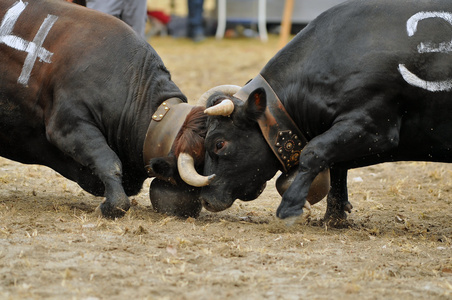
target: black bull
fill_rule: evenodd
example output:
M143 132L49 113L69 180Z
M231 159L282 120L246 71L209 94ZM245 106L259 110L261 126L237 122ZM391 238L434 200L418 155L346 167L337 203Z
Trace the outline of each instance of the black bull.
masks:
M26 1L2 0L0 7L0 155L20 162L46 165L79 184L85 190L95 195L107 197L100 209L106 217L122 216L131 205L127 195L137 194L148 175L157 176L161 170L163 178L179 184L175 191L164 191L163 195L188 195L189 200L197 200L197 192L181 180L177 173L164 170L145 168L152 156L147 157L148 161L144 162L143 147L146 135L153 136L148 130L154 114L159 107L165 112L167 100L174 105L171 111L176 111L183 106L184 116L204 115L202 110L187 108L186 98L171 80L170 74L155 51L128 26L116 18L63 1L30 0ZM191 148L183 143L185 134L189 133L187 139L193 147L202 147L205 117L197 120L198 127L185 124L178 137L180 151L189 153ZM154 150L162 144L171 146L167 139L162 143L158 138L166 139L164 134L147 141L147 150ZM162 156L173 165L175 160L173 148L161 147ZM201 208L199 203L193 210L195 216ZM196 149L197 153L203 152L200 159L202 164L204 150ZM178 132L172 128L173 138ZM160 188L157 180L153 186ZM164 183L161 188L168 189ZM171 152L171 157L166 157Z
M262 135L263 126L259 123L268 111L267 106L278 107L277 97L301 133L295 142L307 143L303 150L294 152L299 159L296 176L292 184L283 195L277 214L280 219L300 215L309 189L315 177L324 170L330 169L331 187L327 199L326 219L344 219L351 208L347 193L347 169L391 161L425 161L452 162L452 2L448 0L397 0L376 0L358 1L352 0L341 4L327 11L314 20L268 62L257 77L234 96L219 93L208 100L207 107L212 107L226 99L230 99L236 107L221 116L209 116L205 146L207 151L204 174L218 174L211 184L203 189L201 195L205 208L216 211L227 208L237 199L249 200L258 197L263 185L279 170L286 171L292 167L280 163L279 152L270 150L280 144L276 138L265 141Z

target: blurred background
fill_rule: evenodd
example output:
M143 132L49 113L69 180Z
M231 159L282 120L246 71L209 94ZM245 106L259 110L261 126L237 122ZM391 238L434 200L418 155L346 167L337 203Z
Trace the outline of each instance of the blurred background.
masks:
M197 42L189 36L188 11L188 0L148 0L148 21L146 27L146 39L157 51L172 74L173 79L186 95L191 103L195 102L202 92L207 90L216 85L227 84L243 85L258 74L267 61L310 21L327 9L345 0L204 0L202 7L202 21L205 37ZM281 29L285 18L286 24L287 36L283 36ZM222 21L225 29L219 31ZM290 12L285 11L289 4ZM266 31L264 37L261 31Z
M258 35L258 23L260 4L263 8L263 14L268 32L276 34L279 33L283 17L284 7L288 5L292 7L291 17L292 27L291 33L293 34L297 32L322 12L335 5L345 1L346 0L239 0L204 0L203 9L203 17L207 36L212 36L216 33L218 24L219 14L224 10L227 22L225 35L229 37L243 34L247 36L252 36L251 31L239 31L242 27L253 30L256 37ZM188 12L188 2L191 0L148 0L148 11L162 13L171 18L164 17L159 21L163 21L169 30L169 34L175 36L185 36L184 28L186 24ZM159 14L150 17L159 19Z

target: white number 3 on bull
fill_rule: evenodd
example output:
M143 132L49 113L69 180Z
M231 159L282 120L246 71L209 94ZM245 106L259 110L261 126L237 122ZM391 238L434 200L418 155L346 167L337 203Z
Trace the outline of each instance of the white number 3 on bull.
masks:
M409 70L407 68L404 64L399 64L398 69L405 81L411 85L428 90L433 92L446 91L452 90L452 80L436 81L427 81L420 78ZM452 14L445 12L419 12L408 19L406 26L407 26L407 34L411 37L416 33L419 20L420 21L429 18L440 18L445 20L452 25ZM417 48L418 53L447 53L452 52L452 41L448 42L443 42L438 44L428 43L420 43Z

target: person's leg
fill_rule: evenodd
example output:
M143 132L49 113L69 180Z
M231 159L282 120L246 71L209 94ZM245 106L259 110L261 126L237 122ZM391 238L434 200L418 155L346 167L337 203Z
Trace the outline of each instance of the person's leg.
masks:
M122 14L122 20L128 24L141 36L145 39L145 29L147 18L147 0L125 0L124 2Z
M188 0L188 36L195 41L200 41L205 38L204 34L203 21L203 6L204 0Z
M121 18L121 14L123 5L123 0L87 0L86 3L86 7L93 9L109 14L118 18Z

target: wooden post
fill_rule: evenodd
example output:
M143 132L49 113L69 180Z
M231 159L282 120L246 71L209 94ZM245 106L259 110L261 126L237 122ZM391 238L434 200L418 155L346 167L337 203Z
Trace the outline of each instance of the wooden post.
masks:
M278 47L280 49L284 47L287 44L291 29L292 21L292 17L294 2L294 0L286 0L285 3L282 21L281 25L281 29Z

